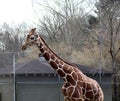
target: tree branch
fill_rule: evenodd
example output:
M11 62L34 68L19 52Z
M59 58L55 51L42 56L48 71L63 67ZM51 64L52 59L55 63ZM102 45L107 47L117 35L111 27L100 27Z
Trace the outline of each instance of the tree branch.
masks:
M109 51L111 55L112 59L113 60L114 60L114 56L112 48L110 48L110 51Z
M118 48L117 52L116 50L115 56L117 56L118 52L119 54L120 48Z

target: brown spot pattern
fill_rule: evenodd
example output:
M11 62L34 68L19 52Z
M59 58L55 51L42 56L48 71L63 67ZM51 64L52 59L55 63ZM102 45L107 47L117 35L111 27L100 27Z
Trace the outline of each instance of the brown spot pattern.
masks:
M63 61L60 61L60 64L63 65Z
M70 87L69 87L67 91L69 96L72 96L72 93L74 88L72 86Z
M52 69L56 69L54 70L58 69L58 67L56 63L52 61L50 61L50 65L54 68Z
M79 93L77 88L75 88L75 92L73 93L72 97L79 98Z
M57 58L55 62L58 64L59 64L59 62Z
M77 75L74 71L72 74L72 78L73 77L76 82L77 80Z
M62 88L62 93L65 95L63 96L67 96L67 93L66 88Z
M65 73L71 74L72 70L73 69L69 68L66 64L64 67L63 65L63 69Z
M41 42L39 48L40 46L40 50L41 49L43 45L42 44Z
M51 58L51 59L55 60L55 57L52 53Z
M59 68L62 68L61 64L60 66L59 64Z
M92 88L91 89L91 84L87 83L89 84L86 84L86 90L91 90Z
M40 48L41 53L44 53L44 49L42 48Z
M80 75L78 75L78 80L83 81L82 78L82 76Z
M73 85L77 84L76 83L73 78L69 75L66 76L67 81Z
M56 71L58 72L58 73L61 77L65 77L65 73L60 69Z
M43 54L43 55L48 62L50 58L50 56L47 52Z
M64 86L65 88L69 88L67 87L72 86L68 83L65 83Z
M93 99L94 96L92 91L88 92L86 92L86 97L92 99Z

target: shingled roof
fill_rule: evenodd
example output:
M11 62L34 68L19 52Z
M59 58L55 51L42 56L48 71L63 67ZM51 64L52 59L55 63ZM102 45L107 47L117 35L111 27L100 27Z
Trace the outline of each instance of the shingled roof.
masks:
M40 61L39 59L37 60L32 60L27 62L21 63L15 65L15 73L18 74L52 74L56 73L50 66L47 62L43 61ZM77 64L77 66L83 73L90 74L94 74L100 72L98 71L100 70L96 69L90 67ZM5 74L13 74L13 66L7 66L9 67L0 68L0 75ZM109 73L111 72L103 71L101 72L104 73Z

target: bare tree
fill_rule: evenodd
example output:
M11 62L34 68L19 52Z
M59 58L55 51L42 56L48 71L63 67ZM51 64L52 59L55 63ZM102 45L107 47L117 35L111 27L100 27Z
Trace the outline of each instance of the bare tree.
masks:
M0 61L1 59L0 63L0 67L3 67L7 65L11 65L13 61L12 59L13 57L11 53L14 52L12 53L16 52L20 52L21 50L21 44L22 46L25 30L28 30L26 29L25 29L23 25L19 25L18 27L14 28L11 27L7 24L5 22L1 28L0 35L0 40L1 38L0 43Z
M102 31L103 41L107 44L104 44L104 45L108 51L111 58L111 67L113 71L114 75L113 73L114 90L113 94L114 96L114 100L117 101L118 101L117 96L117 83L116 85L117 80L117 76L118 72L120 69L118 65L120 62L119 58L120 46L119 44L120 40L119 42L120 36L120 12L119 8L120 10L120 5L119 0L111 0L107 1L109 0L103 0L105 1L100 0L100 1L97 6L98 8L98 12L99 10L98 14L100 18L100 26L103 26L101 27L100 27Z
M47 34L51 40L56 42L63 41L67 44L75 48L80 49L89 34L87 27L86 18L88 15L83 9L81 5L82 4L84 0L61 0L63 1L57 0L53 0L53 2L52 3L47 0L46 0L45 5L41 4L40 3L36 1L36 3L40 6L41 6L47 10L47 14L42 18L44 19L40 19L40 23L39 26L42 31L43 32ZM50 3L53 4L51 7Z

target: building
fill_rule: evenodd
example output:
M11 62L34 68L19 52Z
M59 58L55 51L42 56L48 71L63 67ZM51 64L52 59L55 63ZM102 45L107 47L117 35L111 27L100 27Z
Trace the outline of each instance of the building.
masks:
M26 62L18 64L4 68L0 68L0 101L63 101L63 96L61 92L61 87L63 83L63 82L62 78L59 77L43 59L42 60L33 60ZM102 71L100 76L98 69L94 69L86 66L78 65L78 66L80 69L82 71L87 75L97 80L101 85L105 95L105 101L112 101L112 89L111 78L111 74L110 72ZM13 68L14 67L16 68Z

